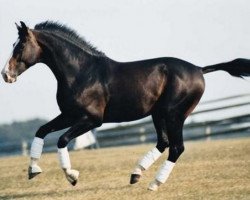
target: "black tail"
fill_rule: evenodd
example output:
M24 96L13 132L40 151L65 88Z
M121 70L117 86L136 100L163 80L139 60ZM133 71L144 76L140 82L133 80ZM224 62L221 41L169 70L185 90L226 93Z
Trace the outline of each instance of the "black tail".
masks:
M221 70L228 72L230 75L242 78L242 77L246 76L250 76L250 61L249 59L245 59L239 58L229 62L223 63L207 66L203 68L202 69L203 74L209 73L214 71Z

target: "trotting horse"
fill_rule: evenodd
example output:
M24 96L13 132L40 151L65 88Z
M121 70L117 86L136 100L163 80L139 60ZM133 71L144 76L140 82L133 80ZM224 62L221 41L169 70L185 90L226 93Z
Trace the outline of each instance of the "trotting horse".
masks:
M51 121L39 128L32 143L30 153L31 159L28 172L30 179L43 171L37 164L42 152L45 136L49 133L70 127L59 139L57 144L60 164L69 182L73 185L77 183L79 172L71 168L70 160L67 146L70 141L80 135L107 122L120 122L136 120L151 115L157 134L157 145L144 156L137 164L131 175L130 183L133 184L139 181L143 171L147 170L162 154L167 147L169 147L169 154L167 159L160 168L155 178L149 185L149 190L155 190L166 181L177 160L184 150L183 137L183 125L185 120L198 103L204 91L205 87L203 75L207 73L219 70L223 70L237 77L250 76L250 60L244 59L236 59L232 61L201 68L185 61L175 58L168 57L124 63L114 61L101 52L97 50L76 34L72 29L57 23L47 21L36 25L33 29L29 29L22 21L20 25L16 24L19 36L13 47L13 52L2 72L4 80L9 83L15 82L18 76L26 70L37 63L44 63L49 67L55 76L58 84L57 99L61 114Z

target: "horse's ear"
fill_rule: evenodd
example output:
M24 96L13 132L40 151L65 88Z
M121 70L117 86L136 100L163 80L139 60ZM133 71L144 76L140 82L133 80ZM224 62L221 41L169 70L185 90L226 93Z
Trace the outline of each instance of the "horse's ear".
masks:
M15 22L16 27L18 31L21 30L21 26L20 26Z
M20 21L21 26L20 27L17 23L16 25L18 30L19 37L21 38L25 38L28 34L28 28L25 24L24 22Z
M20 21L20 22L22 29L25 29L23 30L28 29L26 25L23 21Z
M24 32L22 33L28 34L28 28L24 22L22 21L20 21L22 31Z

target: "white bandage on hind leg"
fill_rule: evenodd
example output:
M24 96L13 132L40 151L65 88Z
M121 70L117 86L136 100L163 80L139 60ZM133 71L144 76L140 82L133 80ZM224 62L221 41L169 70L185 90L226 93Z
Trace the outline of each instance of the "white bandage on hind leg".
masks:
M146 154L145 153L144 157L137 163L146 170L163 154L155 147Z
M44 142L44 140L40 138L36 137L35 137L31 145L30 156L32 158L40 159L42 153Z
M165 183L169 176L171 172L175 165L176 164L168 160L166 160L161 167L158 172L155 178L155 179L161 183Z
M63 169L70 169L71 167L70 159L67 147L63 148L58 148L58 157L60 164Z

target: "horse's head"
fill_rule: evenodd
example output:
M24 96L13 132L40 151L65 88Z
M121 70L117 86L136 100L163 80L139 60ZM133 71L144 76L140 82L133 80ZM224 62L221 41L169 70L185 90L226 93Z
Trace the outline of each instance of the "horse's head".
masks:
M6 82L11 83L15 82L18 76L30 67L38 62L41 54L41 49L32 31L22 22L20 27L17 23L16 26L18 30L18 34L19 36L17 40L13 45L13 49L11 57L10 57L1 73L3 77Z

